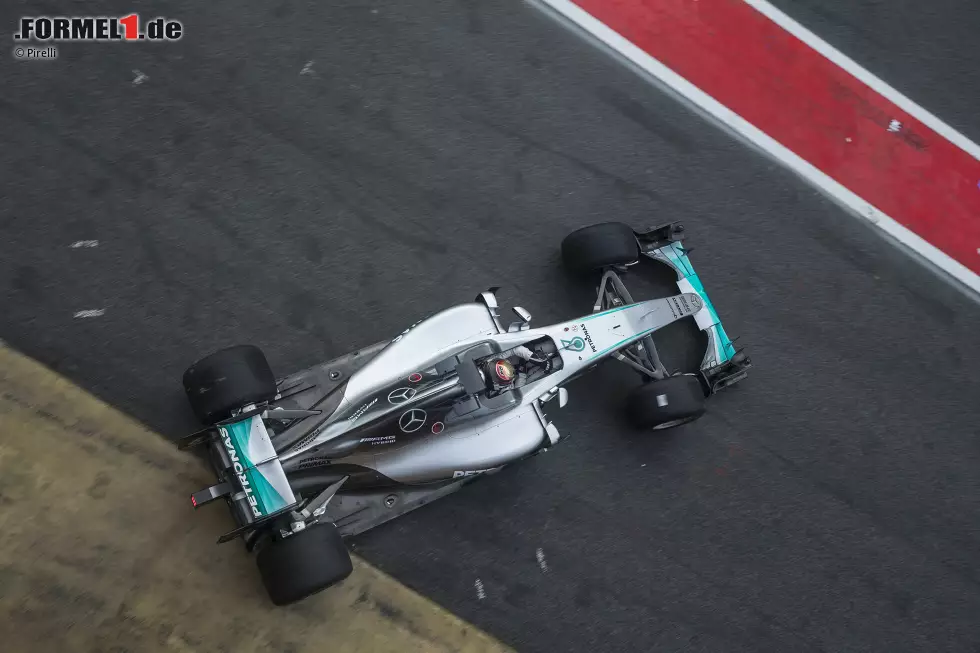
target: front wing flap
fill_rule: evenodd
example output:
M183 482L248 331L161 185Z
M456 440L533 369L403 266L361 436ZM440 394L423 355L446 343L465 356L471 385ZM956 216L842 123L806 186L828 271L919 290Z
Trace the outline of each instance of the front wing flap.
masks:
M699 327L708 336L708 345L700 367L700 375L708 394L712 394L745 378L752 361L727 335L721 320L688 256L689 251L681 244L684 234L684 227L676 222L664 226L636 233L643 255L670 267L677 274L677 285L680 291L698 294L703 301L703 307L694 317Z

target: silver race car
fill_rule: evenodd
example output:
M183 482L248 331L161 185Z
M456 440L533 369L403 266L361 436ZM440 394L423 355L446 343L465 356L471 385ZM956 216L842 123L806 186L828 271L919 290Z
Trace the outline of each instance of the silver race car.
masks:
M184 372L183 385L195 413L208 428L180 440L179 448L204 446L220 482L191 496L195 508L220 498L230 506L239 527L218 539L223 542L242 537L248 550L255 552L262 579L274 604L292 603L343 580L353 569L343 540L460 489L464 484L557 444L563 438L544 412L550 401L565 406L568 383L610 358L619 360L640 374L644 382L627 397L626 411L633 424L644 429L666 429L698 419L705 411L705 397L744 378L751 361L730 341L681 244L684 228L676 223L640 232L620 223L604 223L574 231L562 243L563 262L573 272L595 274L600 284L591 314L533 329L528 311L514 307L517 320L506 326L501 320L493 287L470 303L454 306L416 323L394 338L277 380L260 350L251 346L228 347L199 361ZM651 336L660 328L690 316L708 336L708 347L697 374L668 374ZM635 302L620 277L644 256L675 270L680 294L665 298Z

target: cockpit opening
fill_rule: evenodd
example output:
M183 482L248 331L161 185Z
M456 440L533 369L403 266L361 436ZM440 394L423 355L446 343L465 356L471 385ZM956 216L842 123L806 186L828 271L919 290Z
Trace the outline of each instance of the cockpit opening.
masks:
M534 382L562 368L563 364L556 345L550 337L545 336L500 353L485 357L474 361L485 384L487 396L494 397L502 393Z

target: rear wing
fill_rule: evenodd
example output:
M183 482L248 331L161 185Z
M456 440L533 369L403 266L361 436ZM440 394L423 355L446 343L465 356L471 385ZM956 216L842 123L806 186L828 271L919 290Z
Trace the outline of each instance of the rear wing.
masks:
M220 498L226 499L239 527L218 539L219 543L229 541L265 522L297 507L298 502L287 479L260 413L246 410L245 417L240 416L184 438L178 445L182 449L207 443L212 462L220 482L191 495L191 502L195 509Z

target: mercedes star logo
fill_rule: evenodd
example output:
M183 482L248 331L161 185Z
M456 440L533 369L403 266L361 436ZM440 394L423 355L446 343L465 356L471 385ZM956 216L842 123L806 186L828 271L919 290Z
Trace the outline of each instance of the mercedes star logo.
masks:
M399 420L399 426L402 431L406 433L410 433L419 430L424 424L427 416L425 411L420 409L413 409L403 413Z
M416 394L416 390L412 388L399 388L392 391L388 394L388 399L391 404L398 404L403 403L413 398Z

